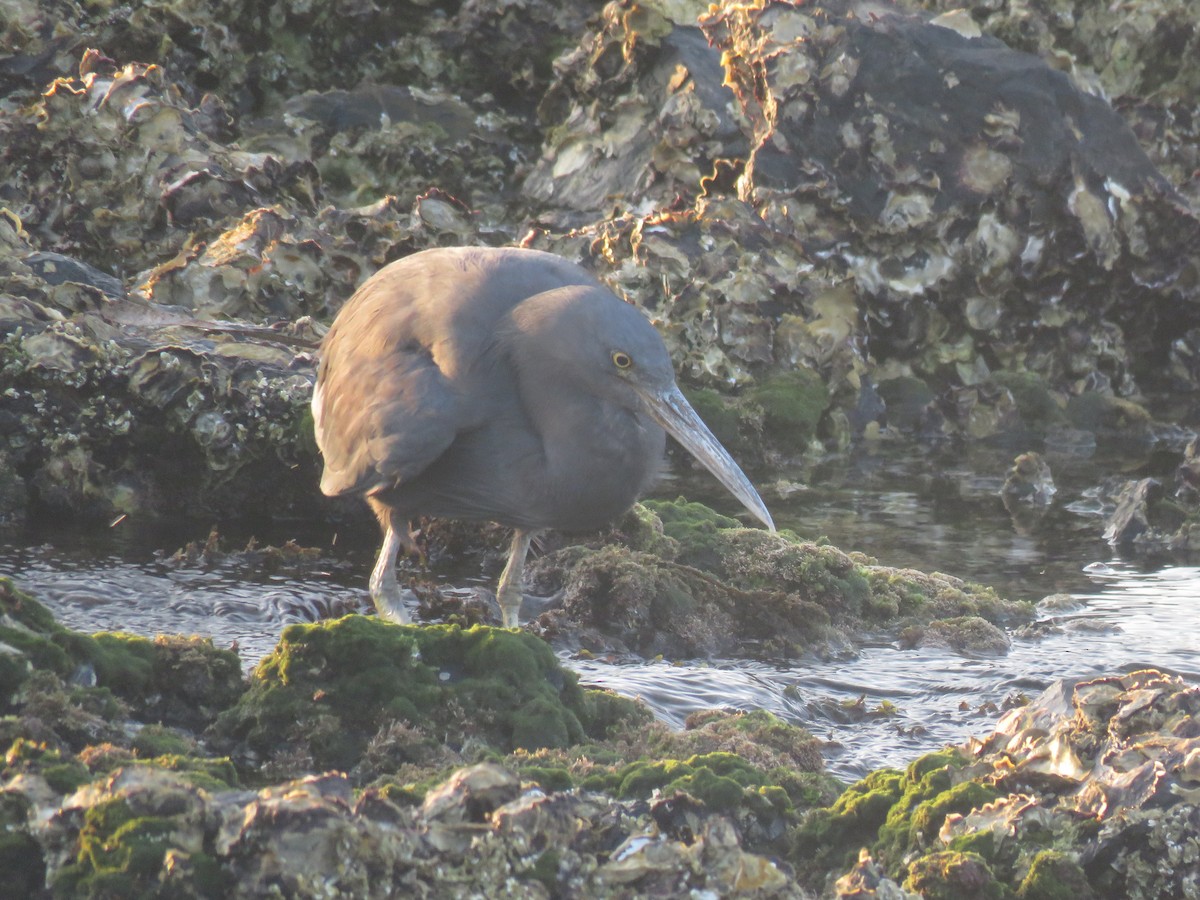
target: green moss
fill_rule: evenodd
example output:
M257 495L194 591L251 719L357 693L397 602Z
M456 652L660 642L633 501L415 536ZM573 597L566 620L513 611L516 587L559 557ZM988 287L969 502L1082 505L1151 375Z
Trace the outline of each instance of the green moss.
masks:
M40 634L54 633L59 627L51 612L26 593L17 589L10 578L0 577L0 613L14 625L20 626L29 631ZM7 621L4 627L12 627Z
M964 763L964 759L960 751L952 747L926 754L913 761L906 767L905 776L908 781L915 783L921 781L928 775L950 767L959 769Z
M587 734L598 739L606 738L618 730L634 728L648 724L654 720L653 714L645 704L607 690L585 689L582 693L582 701L579 718Z
M75 860L58 871L52 885L53 896L62 898L123 896L138 897L162 896L160 881L167 852L182 850L171 840L175 830L173 820L164 816L138 816L124 799L113 799L87 808L79 835ZM200 888L211 880L206 878L186 892L187 896L220 896L219 891Z
M93 776L83 764L74 760L64 762L47 766L41 770L41 774L52 789L61 794L68 794L91 781Z
M831 807L812 811L796 831L791 859L805 876L818 881L829 871L844 870L852 865L860 847L867 847L893 878L904 877L906 861L932 847L942 848L937 837L947 815L954 813L964 814L999 797L994 787L971 781L957 781L956 771L967 762L960 752L952 748L926 755L912 762L903 773L880 769L846 790ZM955 858L984 861L983 851L991 853L994 845L984 838L957 845ZM934 884L933 868L918 868L921 884ZM990 868L986 880L993 881ZM937 896L954 896L951 892Z
M647 759L630 762L607 773L593 773L582 781L581 786L588 789L606 791L624 799L649 797L656 790L664 794L680 791L687 793L716 810L731 810L746 802L759 804L790 815L794 813L793 790L797 796L803 796L813 786L793 780L786 784L787 776L799 774L786 769L765 770L755 766L736 754L720 751L693 755L686 759Z
M964 764L963 757L952 749L929 754L911 763L906 771L904 793L889 812L886 822L880 830L876 848L883 862L895 868L907 853L931 846L947 814L954 812L965 814L974 808L996 798L998 794L994 788L968 781L955 785L952 771Z
M988 860L994 860L996 853L996 844L994 832L989 831L977 831L963 834L951 840L948 849L960 852L967 852L974 853Z
M9 648L16 649L8 638L7 630L0 626L0 708L9 708L12 704L12 700L33 669L31 662L18 653L10 652Z
M618 786L616 792L617 796L623 798L648 796L653 790L661 788L676 778L691 772L690 768L686 768L681 760L658 760L631 764L617 774Z
M919 893L926 900L1000 900L1011 895L1009 891L995 879L990 868L982 858L974 854L943 851L922 856L910 864L909 873L903 884L905 889Z
M88 640L78 640L77 644L81 655L86 655L95 667L98 684L107 687L120 696L140 696L146 693L152 681L155 654L153 641L140 636L122 632L102 632L94 635Z
M909 831L908 847L932 846L947 816L955 813L964 815L997 799L1001 794L991 786L972 781L966 781L951 787L917 806L912 815Z
M888 424L902 430L912 429L917 425L926 406L932 402L936 395L925 381L909 375L882 381L876 389L886 406Z
M902 797L905 775L897 770L884 769L874 772L845 790L829 808L810 811L794 834L791 859L800 871L813 875L835 870L844 870L853 864L861 847L874 845L892 807Z
M194 743L172 730L160 725L148 725L138 731L131 741L131 747L140 757L147 758L162 756L170 754L187 754L195 749Z
M635 504L617 526L625 544L631 549L646 552L664 560L674 560L679 552L678 542L664 533L663 523L657 514L642 502Z
M521 877L528 880L536 880L543 884L554 894L558 894L558 873L561 856L560 852L554 849L548 849L540 854L531 866L522 873Z
M276 648L255 668L250 688L235 707L221 716L214 730L219 737L245 742L256 753L267 756L300 751L312 758L314 766L352 769L369 741L387 722L405 720L457 747L475 739L500 750L563 746L580 741L586 735L580 718L589 720L585 697L572 673L563 670L548 645L527 633L477 626L466 630L456 625L417 627L396 625L373 618L348 616L338 620L286 628Z
M712 809L724 811L736 807L743 798L745 791L743 785L734 777L719 774L707 766L702 765L695 768L694 772L674 780L667 787L668 792L677 790L685 792L701 800Z
M146 760L139 760L134 764L151 766L176 772L183 776L183 780L196 787L212 792L226 790L239 786L239 780L235 766L229 758L225 757L210 758L191 755L169 754Z
M40 774L54 790L61 794L67 794L92 780L92 775L84 765L73 757L37 741L20 738L13 742L6 753L4 761L4 777L10 777L19 772L30 772Z
M533 748L544 747L563 747L576 742L582 737L582 727L575 713L563 706L561 699L557 697L541 696L531 700L513 712L509 745L515 747Z
M574 780L567 768L535 765L518 766L518 773L521 779L535 782L546 791L562 791L569 790L575 786Z
M681 497L673 501L659 500L644 500L643 505L660 518L665 535L679 542L681 553L692 558L712 552L715 537L720 530L742 527L741 523L734 519L720 514L698 502L690 502Z
M113 696L131 704L136 714L201 729L213 715L205 710L212 705L230 705L243 688L240 662L235 652L215 649L210 639L177 637L152 640L124 633L82 634L60 626L46 608L16 588L6 579L0 579L0 642L18 652L0 654L0 708L11 706L16 691L26 684L35 672L46 672L67 681L82 668L94 669L97 686L86 696L73 689L70 701L93 708L107 696L108 716L118 712Z
M1042 376L1031 372L997 372L992 375L992 381L1010 392L1017 406L1018 411L1025 425L1031 428L1042 429L1065 422L1067 417L1059 399Z
M1152 417L1144 408L1133 401L1097 392L1089 392L1069 398L1066 413L1072 425L1078 428L1091 431L1139 431L1152 423Z
M1035 856L1025 877L1017 889L1017 897L1021 900L1088 900L1095 895L1082 868L1074 859L1060 852L1044 849Z
M830 403L828 388L817 373L807 368L773 375L751 389L746 396L763 408L766 429L771 437L804 446L815 437L820 419Z

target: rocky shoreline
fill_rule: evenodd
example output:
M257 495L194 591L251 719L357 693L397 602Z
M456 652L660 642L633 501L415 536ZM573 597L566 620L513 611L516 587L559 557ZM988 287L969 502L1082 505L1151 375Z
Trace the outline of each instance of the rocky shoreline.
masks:
M524 243L578 260L657 322L691 401L740 461L768 467L872 441L1001 442L1016 449L1003 496L1015 520L1036 515L1055 493L1047 456L1087 455L1119 441L1155 449L1155 465L1100 485L1104 539L1130 550L1192 549L1200 513L1200 157L1200 18L1191 0L1138 0L1109 15L1083 0L979 4L970 14L943 3L500 2L357 4L12 0L0 17L0 536L32 523L305 517L347 522L366 513L320 497L309 411L316 347L332 315L365 277L394 258L434 245ZM247 680L235 653L196 637L72 633L12 583L0 579L0 746L8 747L0 792L0 889L22 897L685 896L1007 898L1200 897L1200 689L1154 669L1061 685L1002 716L993 733L843 786L825 774L812 736L765 713L700 712L674 733L634 701L580 687L548 647L582 653L778 659L850 644L865 630L976 653L1001 652L1034 609L950 576L895 569L825 544L753 530L683 500L641 504L610 532L550 548L529 573L539 593L560 597L521 634L489 629L487 605L420 590L427 625L407 629L356 615L289 629ZM492 531L434 522L425 531L433 548L489 545Z
M905 770L881 769L846 787L823 773L819 741L766 712L696 712L679 733L658 724L639 702L580 687L538 637L484 626L401 626L358 615L286 629L274 651L244 681L236 654L199 637L84 635L61 628L35 599L0 580L4 762L0 877L24 897L353 897L422 896L605 897L658 896L1051 898L1188 896L1197 886L1197 792L1200 788L1200 688L1152 669L1056 686L1004 715L992 734L915 759Z

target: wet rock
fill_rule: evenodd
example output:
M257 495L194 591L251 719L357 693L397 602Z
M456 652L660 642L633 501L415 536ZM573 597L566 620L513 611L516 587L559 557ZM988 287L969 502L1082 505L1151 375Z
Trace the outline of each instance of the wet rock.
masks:
M856 250L841 256L867 302L865 314L873 328L875 352L908 356L921 375L934 363L955 365L963 382L984 344L1003 369L1038 371L1056 384L1082 378L1091 370L1117 371L1101 388L1125 393L1129 377L1160 372L1145 342L1141 285L1159 279L1191 281L1176 255L1196 232L1192 215L1139 148L1133 134L1105 103L1078 90L1041 60L1011 50L988 36L966 37L951 29L895 13L864 18L844 17L842 5L830 3L809 10L773 3L760 10L719 10L702 21L707 34L726 52L725 65L755 137L741 190L776 228L811 244L814 221L843 235L853 230ZM1057 321L1021 307L1014 296L1032 299L1069 271L1092 285L1064 296ZM1179 306L1142 294L1162 323L1178 314ZM911 357L905 352L918 332L935 339ZM1033 343L1016 335L1029 320L1037 323ZM920 311L903 301L916 295L934 303ZM963 239L941 240L953 220ZM1027 214L1019 222L1008 212L1014 199ZM950 346L962 347L962 355L938 358ZM1119 288L1112 280L1116 272L1130 275ZM822 68L820 59L841 59L839 65ZM1062 214L1045 201L1057 196ZM1002 188L1005 204L993 203Z
M1131 543L1148 531L1150 526L1147 520L1146 509L1150 500L1161 496L1161 484L1156 480L1147 478L1136 482L1127 482L1117 498L1117 508L1106 525L1104 535L1105 539L1114 544Z
M1018 533L1027 534L1032 532L1047 513L1057 491L1049 464L1041 454L1034 452L1027 452L1016 457L1005 478L1000 495Z
M85 263L57 253L40 252L31 254L25 258L24 262L35 275L50 285L69 283L81 284L96 288L108 296L117 299L124 298L126 291L120 280Z
M274 428L207 380L238 381L210 351L310 376L309 360L253 340L246 326L192 322L166 339L148 323L196 316L297 323L330 316L365 276L399 255L439 243L533 243L581 260L657 318L685 381L704 392L744 459L799 456L886 427L976 437L1061 427L1152 436L1135 388L1164 379L1194 383L1194 220L1101 101L1076 91L1061 74L988 38L901 14L854 19L838 1L812 8L714 9L691 3L612 4L585 26L593 7L532 1L516 5L479 2L437 12L417 3L395 14L360 7L340 18L287 3L265 20L236 3L159 6L115 16L107 6L19 7L4 27L11 114L0 120L0 172L6 185L0 219L0 321L6 330L3 409L15 486L27 499L6 518L66 514L107 521L123 513L228 512L246 491L272 511L317 512L304 425L307 384L263 370ZM1150 85L1147 48L1163 46L1171 103L1184 102L1191 69L1171 47L1187 38L1186 15L1171 5L1161 34L1140 25L1122 36L1139 61L1131 85ZM892 64L915 46L942 60L950 81L910 91L929 71ZM192 485L173 484L148 448L179 443L176 468L204 472ZM976 16L1028 50L1061 51L1063 34L1032 47L998 10ZM24 352L35 370L80 392L67 398L25 373ZM995 71L1016 73L1037 101L1007 92ZM112 315L123 295L145 302L136 315ZM196 338L241 330L242 338L198 347ZM44 412L57 406L72 412L76 427ZM922 97L956 112L944 123ZM822 69L822 55L844 59L844 69Z
M966 616L954 618L935 620L924 626L907 629L902 636L905 645L925 648L936 647L947 648L966 655L1001 655L1007 652L1012 643L1009 637L993 624L978 616Z
M0 816L6 830L0 875L33 891L77 896L117 886L131 894L166 890L188 896L252 896L284 889L299 896L469 893L505 884L515 896L696 896L698 892L776 897L813 897L835 883L837 896L1051 896L1063 884L1076 896L1186 896L1200 821L1193 796L1200 779L1200 689L1154 669L1059 684L1031 703L1009 710L988 737L921 757L902 771L881 769L843 791L819 773L818 741L765 712L700 712L678 733L630 713L630 703L593 691L579 707L592 729L581 742L505 753L481 740L488 761L472 765L441 752L404 762L380 753L367 788L355 775L309 770L293 747L294 775L250 791L240 787L232 764L186 730L155 725L129 728L129 706L112 702L113 692L137 698L139 648L101 635L88 638L57 626L34 599L7 588L2 639L25 657L0 730L10 743L0 773ZM356 677L343 686L337 674L350 659L302 651L320 632L301 629L277 661L309 703L347 709L341 730L394 711L387 703L401 694L372 678L366 631L348 644ZM461 703L476 663L503 677L485 639L502 635L525 644L520 635L481 628L451 649L447 629L415 629L362 620L382 634L431 637L420 645L422 665L436 661L461 700L438 700L443 708ZM111 686L78 688L70 701L102 727L62 740L71 715L61 672L77 668L76 657L91 664L93 681L73 670L70 681ZM504 708L494 684L485 688L490 700L461 719L479 735ZM338 730L300 717L310 747ZM159 689L188 677L173 669L158 672ZM524 682L537 677L513 656L513 671ZM50 742L34 738L36 704ZM246 770L259 782L272 779L268 768ZM350 706L347 688L359 688L362 702ZM410 664L408 681L429 686Z
M476 766L461 769L438 788L426 795L421 811L426 818L433 821L457 822L478 822L487 819L497 808L514 799L520 791L520 783L512 774L497 765L481 764Z
M801 879L841 863L852 870L837 883L845 896L894 896L896 882L925 896L1049 896L1068 888L1073 896L1177 896L1195 873L1188 849L1197 841L1195 806L1187 760L1197 739L1198 689L1162 672L1147 670L1124 675L1056 685L1028 705L1006 712L990 737L921 758L902 772L881 769L851 787L831 807L813 813L797 831L793 859L802 860ZM853 860L858 846L868 847L869 857ZM1162 856L1165 846L1180 846L1178 855Z
M50 726L67 722L66 710L83 717L75 731L87 731L94 716L119 699L140 720L200 729L238 698L244 690L240 662L235 652L216 648L210 638L162 637L152 640L122 633L76 634L60 626L43 606L5 579L0 579L0 640L6 648L0 684L0 707L8 711L25 708L25 715L32 715L25 685L36 674L41 680L37 700L48 708L60 704L58 715L42 716ZM71 735L63 735L69 745L80 746Z
M679 193L697 193L703 179L713 177L715 161L744 157L748 144L733 107L733 95L723 83L720 56L695 26L695 9L674 19L666 4L609 4L605 7L596 31L554 64L557 78L540 102L539 115L546 138L540 159L526 180L524 189L528 199L579 213L604 214L613 208L669 204Z
M312 504L311 492L300 475L314 471L316 451L303 438L312 379L310 363L297 361L295 351L273 343L273 333L259 331L259 343L228 335L212 341L187 315L158 315L135 303L99 301L63 316L48 297L11 306L22 322L0 345L0 366L8 388L0 397L0 416L7 424L0 436L0 448L26 489L8 513L29 516L68 515L75 519L107 521L122 513L151 517L181 510L245 510L248 497L261 496L264 511L293 503Z
M1138 480L1121 482L1113 497L1114 509L1107 517L1103 534L1104 539L1115 546L1138 548L1143 550L1170 549L1184 550L1193 545L1197 514L1194 505L1166 496L1161 483L1152 477Z
M1037 506L1047 506L1057 491L1049 465L1041 455L1035 452L1028 452L1017 457L1006 476L1001 492L1006 505L1020 503Z
M869 853L864 847L855 866L835 882L834 889L839 900L850 900L854 898L876 898L876 900L913 900L921 896L907 891L895 882L884 875L881 868L871 857Z
M1132 4L1123 16L1108 16L1102 10L1064 0L1056 0L1033 7L1008 4L980 5L969 12L977 26L1018 49L1037 54L1070 76L1082 90L1109 98L1131 125L1153 160L1195 204L1200 186L1195 176L1196 101L1200 72L1197 68L1197 10L1186 0L1156 0ZM953 3L922 3L926 8L953 9Z
M1177 494L1181 499L1187 499L1195 502L1200 499L1200 437L1192 439L1186 446L1183 457L1176 472Z

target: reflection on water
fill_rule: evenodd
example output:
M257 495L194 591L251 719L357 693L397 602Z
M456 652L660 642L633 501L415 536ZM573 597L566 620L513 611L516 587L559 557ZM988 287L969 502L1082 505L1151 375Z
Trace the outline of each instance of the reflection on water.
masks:
M1200 680L1200 570L1192 559L1140 566L1113 558L1083 492L1114 470L1158 475L1139 462L1050 457L1059 489L1055 505L1044 517L1014 522L996 496L1013 452L982 449L942 456L920 449L889 450L885 453L860 452L759 484L779 524L809 538L825 536L840 548L867 552L884 564L937 570L993 585L1005 596L1035 600L1064 591L1074 600L1046 605L1031 636L1018 635L1004 657L968 658L934 649L901 649L887 642L865 646L854 659L804 661L781 669L758 663L610 665L592 661L568 661L587 682L642 697L663 719L678 725L692 711L717 706L767 709L804 725L828 742L826 757L833 772L849 778L883 765L902 765L919 753L990 730L1006 700L1037 693L1059 678L1090 676L1152 665ZM167 565L154 554L204 537L204 531L181 525L176 534L118 529L104 535L54 532L0 547L0 575L10 575L49 605L64 624L82 630L125 630L148 635L164 632L210 634L222 647L236 643L249 666L269 650L285 625L343 613L366 605L365 581L375 547L372 530L344 536L330 553L340 565L274 575L235 565L183 568ZM330 547L332 530L259 535L277 543L294 536L303 544ZM728 498L699 480L685 491L732 514ZM479 572L435 572L454 584L478 580Z

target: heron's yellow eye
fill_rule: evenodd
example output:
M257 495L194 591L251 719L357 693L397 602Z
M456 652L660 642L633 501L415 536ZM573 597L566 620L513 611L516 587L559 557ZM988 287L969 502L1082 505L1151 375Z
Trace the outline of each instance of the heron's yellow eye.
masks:
M632 359L627 353L618 350L613 352L611 357L612 361L617 368L622 370L626 370L632 367L633 363Z

